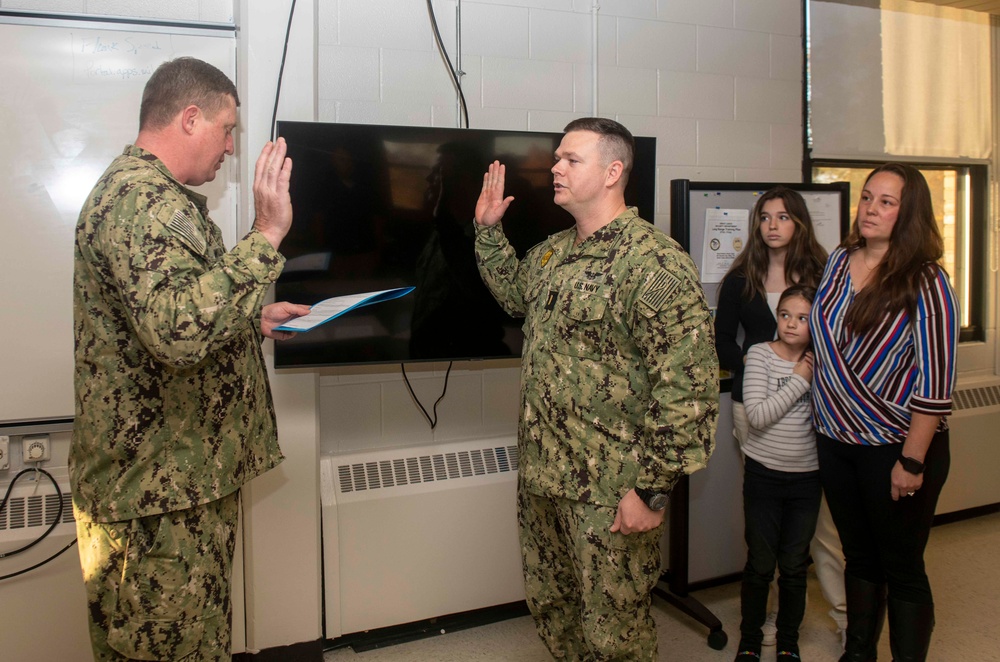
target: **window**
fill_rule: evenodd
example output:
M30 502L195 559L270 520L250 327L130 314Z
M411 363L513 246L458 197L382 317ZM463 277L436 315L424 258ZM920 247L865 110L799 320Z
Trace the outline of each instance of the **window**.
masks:
M913 164L920 170L929 184L939 229L944 239L944 253L942 265L948 273L959 302L961 315L961 327L960 341L983 340L984 285L982 275L985 271L986 241L987 168L983 165L947 164ZM858 197L868 174L878 163L814 160L812 164L812 181L816 183L850 182L852 196L850 216L852 224L856 214Z

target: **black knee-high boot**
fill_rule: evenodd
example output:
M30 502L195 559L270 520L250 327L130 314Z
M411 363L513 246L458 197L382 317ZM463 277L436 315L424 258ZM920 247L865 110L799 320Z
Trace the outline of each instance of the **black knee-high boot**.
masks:
M934 622L934 604L920 604L905 602L891 598L888 602L890 646L894 662L925 662L929 648Z
M886 585L876 584L845 573L845 589L847 601L847 612L848 622L845 651L839 662L873 662L877 660L877 646L886 614Z

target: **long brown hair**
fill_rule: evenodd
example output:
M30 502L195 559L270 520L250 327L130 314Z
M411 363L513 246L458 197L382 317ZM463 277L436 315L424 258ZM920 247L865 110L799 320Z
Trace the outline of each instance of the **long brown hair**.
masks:
M785 256L785 275L787 283L802 284L813 287L817 286L827 258L826 252L817 241L809 211L803 198L798 192L784 186L777 186L760 195L751 213L751 227L747 245L735 259L726 275L741 273L745 279L744 297L751 298L757 293L766 298L764 283L767 273L769 261L768 249L760 232L761 217L764 204L775 199L782 199L786 211L797 225Z
M928 277L932 277L944 252L944 244L936 221L929 187L922 173L913 166L900 163L888 163L875 168L865 180L865 188L873 176L882 172L893 173L902 179L903 185L897 218L890 235L888 252L873 272L868 285L859 292L847 312L846 321L857 334L873 330L885 317L893 317L903 309L914 316L919 289ZM866 246L866 241L860 234L860 219L856 217L849 234L842 245L851 252Z

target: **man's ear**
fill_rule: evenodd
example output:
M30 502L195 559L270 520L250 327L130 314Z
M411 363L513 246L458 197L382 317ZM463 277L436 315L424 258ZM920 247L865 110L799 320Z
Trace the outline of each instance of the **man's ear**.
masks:
M619 160L614 160L608 167L606 181L606 185L609 189L618 183L622 176L624 168L623 163Z
M201 118L201 111L199 107L193 104L184 108L181 112L180 118L182 129L189 134L193 133L197 123Z

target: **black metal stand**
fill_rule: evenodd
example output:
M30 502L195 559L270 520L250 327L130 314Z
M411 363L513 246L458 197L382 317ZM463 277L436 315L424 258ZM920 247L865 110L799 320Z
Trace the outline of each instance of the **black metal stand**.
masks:
M669 570L662 575L657 585L652 592L683 612L709 628L708 645L715 650L721 650L726 646L728 639L721 622L713 613L688 593L689 523L689 476L685 475L681 477L671 492L669 516Z

